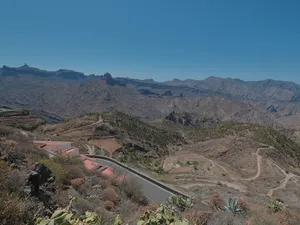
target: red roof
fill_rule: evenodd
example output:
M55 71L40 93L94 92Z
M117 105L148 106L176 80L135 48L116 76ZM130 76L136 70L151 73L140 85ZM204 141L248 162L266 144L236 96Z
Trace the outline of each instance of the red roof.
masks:
M97 163L92 161L92 160L87 159L83 161L84 165L87 170L95 170L99 169L99 168L101 165Z

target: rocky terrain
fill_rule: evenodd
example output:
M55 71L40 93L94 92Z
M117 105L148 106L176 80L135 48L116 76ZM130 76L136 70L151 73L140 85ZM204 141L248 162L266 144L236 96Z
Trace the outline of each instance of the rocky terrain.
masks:
M108 73L100 76L92 75L88 76L71 70L45 71L24 65L18 68L3 67L0 71L0 161L1 176L0 217L1 224L9 224L13 220L15 224L21 224L32 219L37 211L41 216L50 215L59 207L68 207L71 195L77 199L72 206L78 215L83 215L87 210L95 213L105 220L100 224L112 224L117 214L121 215L123 221L134 224L139 216L147 209L154 210L157 206L148 205L137 186L124 185L114 181L105 179L85 170L80 161L57 158L51 159L31 144L33 140L71 141L84 154L102 154L113 158L145 173L152 177L194 197L194 205L177 213L195 224L253 224L297 224L299 212L300 158L300 130L298 122L298 104L299 86L293 83L270 80L266 81L248 82L232 79L224 79L212 77L202 81L193 80L161 82L123 78L114 78ZM226 201L237 198L241 213L230 210L226 213Z
M235 79L226 79L211 77L201 81L195 80L175 80L168 82L156 82L152 80L141 80L126 78L114 78L108 73L101 75L87 75L70 70L46 71L24 65L24 66L16 68L4 66L0 70L0 103L7 106L28 108L44 114L53 120L58 121L65 117L72 117L81 115L91 112L100 112L116 110L132 115L151 119L160 118L174 111L178 113L190 113L192 117L201 120L208 117L212 117L222 121L227 120L234 120L238 122L256 123L274 126L280 126L276 119L297 114L300 110L298 98L300 87L296 83L269 80L253 82L246 82Z

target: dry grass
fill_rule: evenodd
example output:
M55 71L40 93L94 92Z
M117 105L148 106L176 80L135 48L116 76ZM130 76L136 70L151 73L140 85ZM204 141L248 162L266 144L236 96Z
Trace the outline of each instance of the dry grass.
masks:
M68 179L70 179L83 178L85 177L85 173L84 173L83 169L77 166L71 166L73 167L69 168L68 173Z
M134 202L140 205L148 205L148 200L143 194L141 190L141 188L139 184L133 179L129 179L129 180L124 181L122 185L122 190L128 198L132 200Z
M122 214L122 218L124 222L125 223L130 223L136 221L136 220L141 213L140 207L136 204L129 200L125 200L121 202L120 203L117 211L121 216Z
M104 202L104 206L106 210L111 211L114 209L115 205L112 201L107 200Z
M191 224L203 225L207 225L207 223L209 219L212 214L212 212L193 211L191 212L189 212L185 214L184 215L185 218L188 219Z
M218 210L224 206L225 204L224 200L221 198L219 193L214 193L210 201L210 205L213 210Z
M89 200L79 197L77 197L73 203L72 206L77 212L80 215L84 214L84 212L88 211L92 211L91 212L95 210L96 206L89 201Z
M103 190L103 197L102 199L106 201L107 200L108 200L114 203L115 204L120 200L120 196L118 194L112 187L109 187Z

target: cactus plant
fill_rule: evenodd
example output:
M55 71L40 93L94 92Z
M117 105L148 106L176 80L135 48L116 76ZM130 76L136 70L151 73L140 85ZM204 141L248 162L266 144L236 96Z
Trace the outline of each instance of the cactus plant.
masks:
M268 205L268 208L274 212L277 213L275 212L283 211L285 207L284 202L280 199L274 199L276 200L272 200Z
M76 213L69 209L64 209L58 208L53 214L50 218L39 218L35 219L34 225L96 225L101 224L101 219L95 213L91 212L85 212L85 214L79 217L76 217ZM136 225L189 225L188 220L176 216L175 211L164 205L160 205L155 211L146 211L139 219ZM119 215L114 219L114 225L124 225ZM178 200L180 204L184 204L180 202L182 200ZM189 201L186 202L189 203Z
M75 213L71 211L69 211L65 209L57 209L52 215L50 218L38 218L35 223L35 225L62 225L60 224L67 225L96 225L99 220L99 219L95 213L89 212L85 212L85 214L80 217L76 219L75 217Z
M170 196L166 204L167 206L168 207L174 210L174 209L178 208L179 210L184 211L189 208L192 208L193 206L193 198L188 198L180 196Z
M114 225L122 225L122 221L119 215L117 215L114 221Z
M162 205L155 211L146 211L140 218L137 224L138 225L189 225L189 222L185 219L184 219L177 217L176 216L174 211L169 209L163 205Z

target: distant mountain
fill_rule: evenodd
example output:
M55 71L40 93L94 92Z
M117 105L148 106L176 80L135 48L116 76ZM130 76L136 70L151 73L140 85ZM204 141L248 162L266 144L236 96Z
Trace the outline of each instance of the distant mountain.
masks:
M165 84L176 86L187 86L201 90L209 90L211 91L225 93L231 96L245 100L255 100L264 101L268 100L289 101L300 101L300 86L292 82L280 81L271 80L271 79L260 81L243 81L239 79L224 78L214 77L210 77L204 80L190 80L190 79L182 81L176 80L165 82Z
M36 68L30 67L26 64L24 66L18 67L17 68L4 66L0 69L0 74L3 76L13 76L30 75L35 76L48 78L59 77L67 79L83 79L87 77L82 73L78 72L76 72L71 70L61 69L57 71L49 71L41 70Z
M25 107L57 118L75 116L91 112L118 110L133 115L151 119L164 117L173 112L191 116L194 121L205 121L209 120L216 121L233 120L239 122L266 124L273 126L280 126L276 119L300 113L300 85L290 82L268 80L251 82L247 82L237 79L210 77L204 80L188 80L182 81L177 79L167 82L156 82L152 79L144 80L125 78L119 77L115 78L110 74L86 76L82 73L70 70L61 69L57 71L45 71L26 65L16 68L4 66L0 69L0 104L15 107Z

